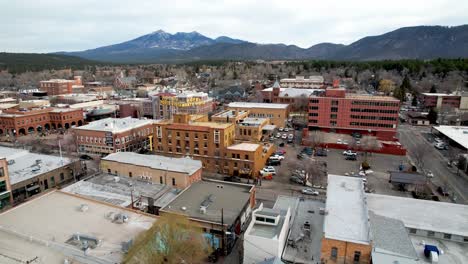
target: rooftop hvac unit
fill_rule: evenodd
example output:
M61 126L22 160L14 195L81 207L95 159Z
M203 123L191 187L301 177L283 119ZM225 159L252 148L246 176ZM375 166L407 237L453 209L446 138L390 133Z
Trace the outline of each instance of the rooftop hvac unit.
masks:
M114 216L113 222L119 224L127 223L129 219L128 215L121 213L119 213Z
M88 211L89 207L87 204L82 204L80 207L80 211L83 212L84 212Z
M15 160L8 160L7 163L8 165L12 165L15 164Z
M206 214L207 208L204 206L200 206L200 213L202 214Z
M114 177L114 182L118 183L120 180L121 179L117 176Z

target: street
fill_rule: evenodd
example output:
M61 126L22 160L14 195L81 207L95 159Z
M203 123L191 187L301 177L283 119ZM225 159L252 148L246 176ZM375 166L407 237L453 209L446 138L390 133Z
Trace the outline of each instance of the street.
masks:
M450 170L447 166L448 159L440 152L431 145L431 146L423 157L425 166L424 170L431 170L435 177L431 179L434 184L438 186L442 185L441 175L446 175L446 178L449 189L449 193L454 194L454 200L458 203L468 204L468 180L462 175L457 175L457 173ZM398 131L398 137L403 145L407 148L409 157L413 159L414 153L419 146L426 144L430 144L420 132L427 132L428 128L422 127L416 127L404 124L400 124Z

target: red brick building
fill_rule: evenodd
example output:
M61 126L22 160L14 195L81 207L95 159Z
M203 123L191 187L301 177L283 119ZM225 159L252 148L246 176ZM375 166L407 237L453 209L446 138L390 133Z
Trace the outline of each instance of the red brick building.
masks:
M461 100L461 95L454 94L432 93L422 93L422 101L423 105L426 109L435 108L439 109L444 108L453 108L457 109L460 108Z
M37 132L47 131L53 129L60 129L62 128L67 129L74 126L79 126L83 125L83 112L81 109L55 108L50 107L46 108L34 108L25 110L21 109L8 109L3 111L0 115L0 135L8 134L11 135L22 135L31 134Z
M393 139L396 133L399 115L400 101L396 98L385 96L377 96L354 94L347 94L344 88L328 88L323 96L315 96L309 97L308 122L308 126L309 130L319 129L332 132L343 133L352 133L354 132L376 136L381 139L389 140Z
M131 152L143 149L150 149L151 140L153 132L153 126L154 120L144 119L139 119L128 117L126 118L108 118L94 121L84 126L75 128L74 131L76 136L76 140L79 153L88 154L92 154L104 156L111 153L120 152Z
M74 84L75 85L82 85L81 76L75 76L73 80L57 79L53 79L45 81L41 81L40 84L40 90L41 90L47 93L47 95L51 96L63 94L68 94L72 93Z

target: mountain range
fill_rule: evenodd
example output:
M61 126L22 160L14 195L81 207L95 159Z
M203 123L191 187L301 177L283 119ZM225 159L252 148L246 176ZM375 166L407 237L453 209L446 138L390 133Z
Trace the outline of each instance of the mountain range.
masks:
M450 27L438 26L425 26L405 27L381 35L364 37L348 45L329 43L320 43L307 48L302 48L294 45L276 44L261 44L223 36L213 39L196 32L185 33L181 32L171 34L161 30L121 43L78 52L58 52L61 54L72 55L92 60L125 63L180 62L199 60L251 60L255 59L276 60L294 60L307 59L368 61L372 60L423 59L468 57L468 25Z

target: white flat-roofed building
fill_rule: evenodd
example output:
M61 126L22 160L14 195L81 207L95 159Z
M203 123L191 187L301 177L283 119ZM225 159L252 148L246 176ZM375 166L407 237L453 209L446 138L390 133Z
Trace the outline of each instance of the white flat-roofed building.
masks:
M309 78L305 78L304 76L296 76L296 78L285 78L280 80L280 83L281 87L286 87L307 88L318 88L324 85L324 78L321 76L316 75L314 76L309 76Z
M240 144L235 144L228 147L226 148L229 150L247 151L249 152L256 151L259 147L260 149L261 145L253 143L238 143Z
M79 130L83 130L102 131L106 132L119 133L130 130L140 127L153 124L154 120L146 119L141 119L129 117L124 118L108 118L100 120L94 121L88 124L74 129Z
M358 243L369 244L369 229L367 208L363 202L365 198L365 194L362 179L358 178L334 175L329 175L328 182L327 193L331 193L335 195L328 195L326 202L326 210L327 214L324 225L324 236L327 238Z
M273 256L281 257L283 250L284 249L289 231L289 223L291 215L290 209L285 210L264 208L262 203L258 209L254 210L252 214L252 219L249 226L246 230L244 236L244 264L257 263Z
M435 126L432 128L442 134L450 140L456 143L462 147L466 150L468 150L468 127L466 126Z
M416 199L385 195L371 194L367 194L367 200L368 208L376 214L387 217L401 220L411 234L449 240L457 242L468 243L468 206L459 204L439 202Z
M130 241L140 233L150 228L157 219L148 215L117 207L104 203L94 201L58 191L53 191L0 214L0 245L2 245L2 255L9 255L21 260L31 260L37 257L38 263L63 264L67 258L70 263L112 264L121 262L126 249L130 245Z
M28 150L4 147L0 146L0 157L6 158L8 165L8 175L14 201L17 202L51 188L53 188L69 182L74 178L74 173L79 173L78 166L74 166L77 161L73 161L68 158L50 155L29 152Z

